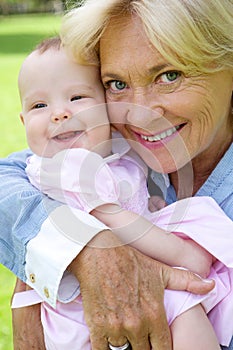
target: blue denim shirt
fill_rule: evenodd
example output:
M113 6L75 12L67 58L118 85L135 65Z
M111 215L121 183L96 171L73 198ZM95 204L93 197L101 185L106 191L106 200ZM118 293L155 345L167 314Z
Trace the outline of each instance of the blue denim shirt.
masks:
M31 239L37 235L43 222L54 209L62 204L49 199L42 194L30 184L26 176L25 171L26 164L25 163L26 158L31 154L29 150L15 153L4 159L0 159L0 253L0 262L8 268L23 281L26 281L25 268L26 245Z
M31 185L28 180L25 173L25 161L31 152L27 150L13 154L7 158L0 160L0 253L0 262L7 267L22 280L26 281L25 270L25 263L26 245L40 230L42 224L53 210L62 204L47 198ZM233 144L231 146L203 186L198 190L197 196L210 196L214 198L219 205L230 218L233 219ZM153 173L154 177L160 182L160 186L169 204L176 201L176 195L173 187L164 181L164 177L160 175ZM224 347L221 349L226 349L233 350L233 339L229 348Z

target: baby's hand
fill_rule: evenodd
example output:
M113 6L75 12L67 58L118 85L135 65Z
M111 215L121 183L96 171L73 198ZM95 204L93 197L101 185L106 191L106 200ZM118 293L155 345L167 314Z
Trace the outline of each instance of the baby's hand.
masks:
M166 203L162 197L158 196L151 196L148 201L148 210L149 208L150 212L154 212L159 210L165 207L166 205Z

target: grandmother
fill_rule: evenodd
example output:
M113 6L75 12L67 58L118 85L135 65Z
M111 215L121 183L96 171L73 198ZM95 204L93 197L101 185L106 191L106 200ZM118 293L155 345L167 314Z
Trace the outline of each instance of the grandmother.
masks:
M86 0L81 7L67 14L64 20L61 33L64 44L78 60L86 64L100 64L102 81L105 87L110 120L152 170L152 178L160 188L168 204L189 196L211 196L229 217L233 220L233 156L232 135L233 45L233 0ZM1 219L3 226L3 249L2 262L23 280L35 288L40 295L44 294L50 304L55 306L60 279L66 267L78 278L82 295L86 321L89 327L93 350L107 349L109 345L116 349L129 342L134 350L158 349L171 350L171 343L163 306L163 296L164 288L187 290L199 293L208 292L214 285L200 280L189 272L172 269L144 256L130 247L121 245L111 232L96 222L91 225L89 216L76 212L76 221L68 209L66 217L60 218L59 214L64 211L64 206L45 197L28 184L24 171L26 153L20 153L1 161L0 185L2 202ZM26 334L31 346L37 344L37 334L32 340L32 332L27 322L22 329L17 321L20 310L15 317L15 336L16 348L29 349L22 335ZM27 310L21 310L20 322L29 315ZM63 294L66 275L61 284ZM233 349L233 340L228 348ZM109 249L97 249L104 246Z
M233 82L233 2L229 0L158 0L113 0L100 3L93 0L89 0L83 7L68 14L63 26L62 34L64 43L73 53L77 59L101 63L101 77L105 88L110 121L129 142L151 169L154 181L161 184L161 173L166 174L166 184L161 188L168 204L188 196L212 196L230 219L233 219L233 148L232 144L233 132L232 100ZM139 346L134 345L133 349L149 349L148 341L142 343L140 336L149 338L153 348L163 349L150 335L150 329L156 325L152 322L148 324L148 332L137 333L137 324L134 329L135 334L139 334ZM132 335L124 331L124 326L113 339L115 344L122 344L125 339L132 340ZM155 314L153 302L150 297L149 302ZM233 340L229 348L233 350ZM119 338L124 334L126 339Z

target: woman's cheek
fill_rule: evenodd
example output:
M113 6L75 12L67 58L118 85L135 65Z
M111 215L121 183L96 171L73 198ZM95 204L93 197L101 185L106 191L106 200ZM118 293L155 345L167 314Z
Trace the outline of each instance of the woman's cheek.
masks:
M109 102L111 103L108 103L108 114L110 122L110 123L115 124L124 124L126 123L126 119L127 111L126 104L121 103L117 102L112 102L114 103Z

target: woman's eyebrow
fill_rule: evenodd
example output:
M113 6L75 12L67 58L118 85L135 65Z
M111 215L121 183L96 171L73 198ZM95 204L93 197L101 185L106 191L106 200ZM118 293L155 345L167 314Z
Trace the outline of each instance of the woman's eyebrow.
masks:
M155 74L166 68L169 68L171 65L168 63L163 63L165 64L160 64L152 67L148 69L147 68L146 74L151 75ZM107 72L103 72L103 74L101 74L102 79L106 78L106 77L110 78L114 80L121 80L121 79L120 75L111 72L105 71Z
M109 72L103 72L105 73L101 74L101 77L102 79L106 77L110 78L114 80L121 80L119 75Z
M163 64L162 64L154 66L148 69L148 74L151 75L161 71L162 70L166 68L169 68L171 65L167 63Z

